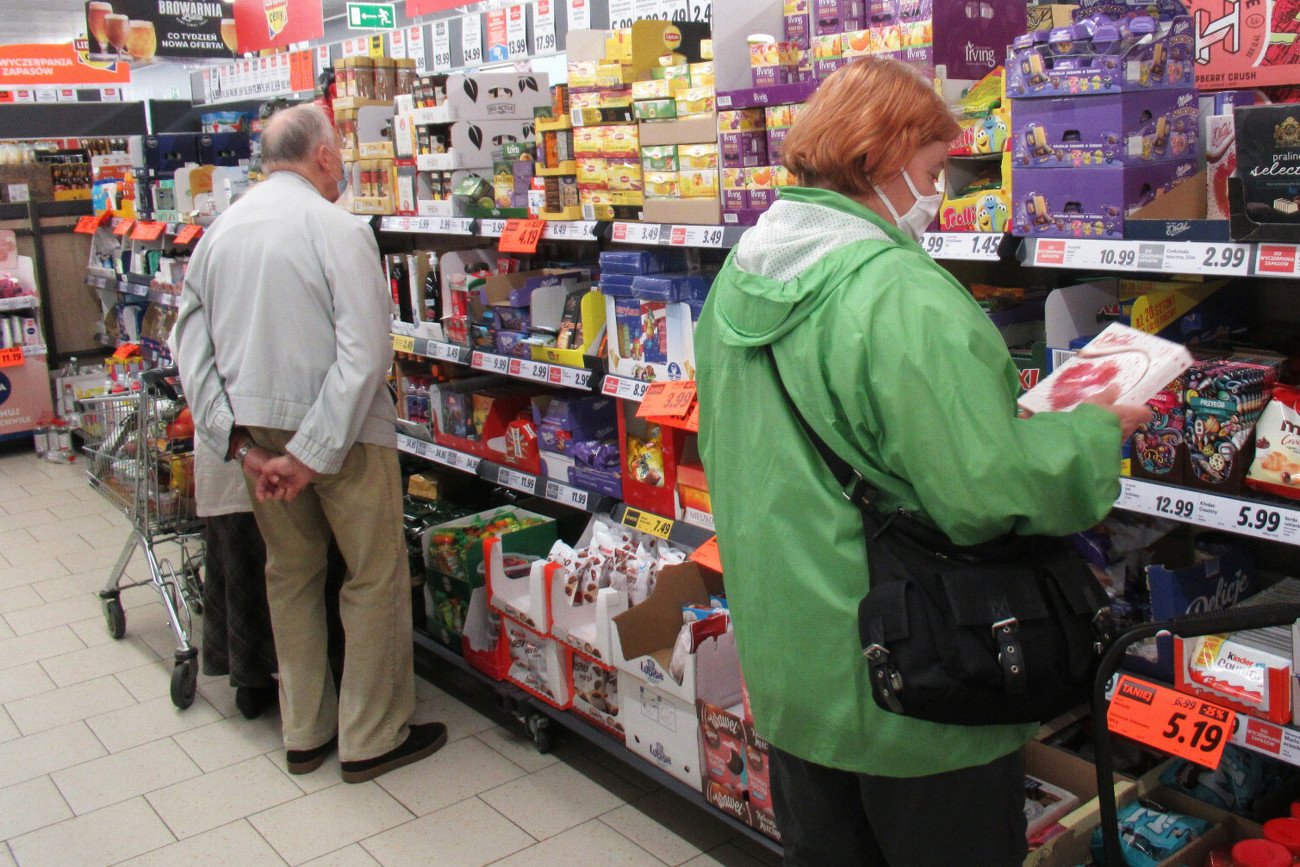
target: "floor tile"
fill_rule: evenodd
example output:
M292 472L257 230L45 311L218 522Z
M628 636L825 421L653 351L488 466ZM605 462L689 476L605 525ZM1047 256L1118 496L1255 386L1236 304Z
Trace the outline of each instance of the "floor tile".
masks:
M35 508L17 512L13 514L7 514L0 515L0 542L5 541L5 535L16 530L22 530L28 527L41 525L57 519L47 509Z
M0 617L0 641L6 640L15 637L15 634L4 621L2 617Z
M424 815L524 776L525 771L476 739L467 738L449 744L430 757L381 776L376 782L417 816Z
M166 659L171 660L175 649L175 639L171 632L166 613L157 596L141 590L123 594L122 599L126 612L126 636L140 638L158 653L153 642L146 640L146 636L157 630L165 629L170 637L168 645L164 647ZM108 631L102 607L94 616L70 624L70 628L87 647L102 645L114 640Z
M179 840L190 837L300 797L302 792L293 785L264 757L256 758L154 791L146 797Z
M114 753L159 738L202 726L222 718L203 698L196 697L193 705L182 711L173 705L168 695L87 719L87 723L108 749Z
M425 865L435 861L441 867L477 867L488 864L534 844L535 840L478 798L470 798L365 840L362 846L385 867L397 867Z
M115 508L109 503L101 498L97 500L66 499L62 502L45 507L57 519L63 520L76 518L94 514L99 514Z
M0 677L0 704L54 689L55 685L38 662L30 662L6 670Z
M562 762L482 794L482 799L539 840L548 838L622 805L624 801Z
M105 755L105 749L84 722L79 722L0 744L0 787L4 787Z
M749 857L769 867L781 867L782 858L763 845L745 836L738 836L728 844Z
M539 753L531 741L516 732L507 730L499 726L478 733L475 737L530 773L543 769L558 762L571 741L562 742L555 751L545 754Z
M757 859L743 852L732 843L726 843L706 853L700 855L686 862L684 867L765 867L772 862ZM780 858L774 863L781 864Z
M150 851L172 842L174 838L148 804L140 797L38 830L10 841L16 860L25 867L64 867L73 863L80 867L95 867L112 864Z
M70 807L79 815L198 776L202 771L169 737L55 772L50 775Z
M22 736L22 734L4 709L0 707L0 743L2 743Z
M111 558L109 564L99 569L82 568L72 574L44 580L30 585L47 603L80 595L94 595L104 587L112 569Z
M106 549L120 551L125 544L128 534L126 529L120 526L112 526L106 519L104 527L80 531L77 534L87 547L98 549Z
M71 817L73 813L48 775L42 776L0 790L0 841L39 829Z
M379 863L359 844L354 844L305 863L304 867L378 867Z
M441 691L437 696L417 703L415 718L419 720L437 720L445 723L449 733L449 740L453 741L489 730L497 724L472 708Z
M235 703L235 689L225 681L201 681L198 686L198 693L223 717L230 719L241 715Z
M57 601L23 609L5 614L5 619L16 634L20 636L86 619L102 613L102 606L100 600L91 594L70 597Z
M43 659L80 649L85 646L71 629L66 626L60 626L53 629L27 635L18 636L0 641L0 670Z
M626 805L601 816L600 820L668 864L678 865L715 848L736 836L736 832L694 804L686 801L674 793L665 790L648 795L632 804Z
M243 819L184 840L159 848L131 861L131 867L174 867L178 865L238 865L242 867L266 867L285 864L265 840Z
M158 655L145 643L137 638L129 636L124 639L42 660L41 665L58 686L66 686L128 670L159 659Z
M5 707L23 734L32 734L135 704L134 698L118 681L109 675L96 679L31 696L7 703Z
M341 778L341 769L337 753L330 754L318 769L308 774L290 774L286 768L286 752L282 749L267 756L285 776L304 793L309 795L317 793L326 789L344 785Z
M7 843L0 843L0 867L17 867L17 863L14 859L9 847Z
M570 867L616 867L623 864L628 867L661 866L662 862L601 822L593 820L525 849L495 863L504 867L549 867L560 864Z
M563 758L563 762L579 772L584 776L603 787L620 799L630 802L637 800L646 794L661 790L660 786L644 775L600 749L577 756Z
M271 713L254 720L246 720L242 716L218 721L174 736L174 740L205 773L279 750L283 744L278 714Z
M372 781L362 784L331 787L252 816L250 822L290 864L299 864L378 834L409 821L413 815Z
M171 673L173 666L173 662L156 659L154 662L120 672L114 675L132 694L138 702L143 702L169 694Z
M113 529L113 525L101 515L95 514L82 517L62 520L57 520L28 527L27 531L38 541L54 541L77 534L87 539L87 534ZM60 493L51 495L62 501L65 495Z
M4 590L0 590L0 615L45 604L46 600L30 585L22 585Z

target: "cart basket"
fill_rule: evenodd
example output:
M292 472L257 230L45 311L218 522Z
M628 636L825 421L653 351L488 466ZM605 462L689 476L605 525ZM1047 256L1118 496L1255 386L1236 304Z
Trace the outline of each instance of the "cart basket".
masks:
M1291 624L1300 618L1300 604L1267 603L1251 606L1248 600L1240 605L1220 611L1180 616L1168 620L1137 625L1118 636L1101 658L1094 683L1091 708L1095 742L1094 746L1101 824L1105 856L1104 867L1122 867L1127 864L1122 852L1119 834L1117 804L1114 789L1112 748L1108 726L1106 693L1109 682L1118 670L1128 647L1139 641L1162 634L1176 635L1187 638Z

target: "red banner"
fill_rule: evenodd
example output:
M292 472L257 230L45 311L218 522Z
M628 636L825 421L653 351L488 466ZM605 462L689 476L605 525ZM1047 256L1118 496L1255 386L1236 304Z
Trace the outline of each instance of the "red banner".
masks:
M435 12L453 9L463 6L468 5L468 0L406 0L405 13L407 17L414 18Z
M125 84L130 82L130 67L124 62L100 62L89 60L84 43L79 49L71 43L58 44L14 44L0 46L0 86Z
M294 43L317 39L323 36L323 21L322 0L235 0L235 11L238 51L242 53L260 51L272 48L284 48Z

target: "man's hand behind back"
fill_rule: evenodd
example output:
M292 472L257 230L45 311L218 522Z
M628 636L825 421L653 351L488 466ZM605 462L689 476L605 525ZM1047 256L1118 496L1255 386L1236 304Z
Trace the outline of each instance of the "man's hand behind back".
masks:
M276 500L292 502L318 474L289 453L271 458L261 468L256 487L256 495L259 501Z

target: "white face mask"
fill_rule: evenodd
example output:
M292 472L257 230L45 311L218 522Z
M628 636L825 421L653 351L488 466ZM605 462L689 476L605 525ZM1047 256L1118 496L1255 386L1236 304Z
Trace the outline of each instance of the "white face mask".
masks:
M880 187L872 185L893 219L898 229L916 241L920 240L926 229L933 222L939 211L942 203L943 195L939 192L923 197L913 183L905 169L901 174L916 202L901 218L893 205Z

